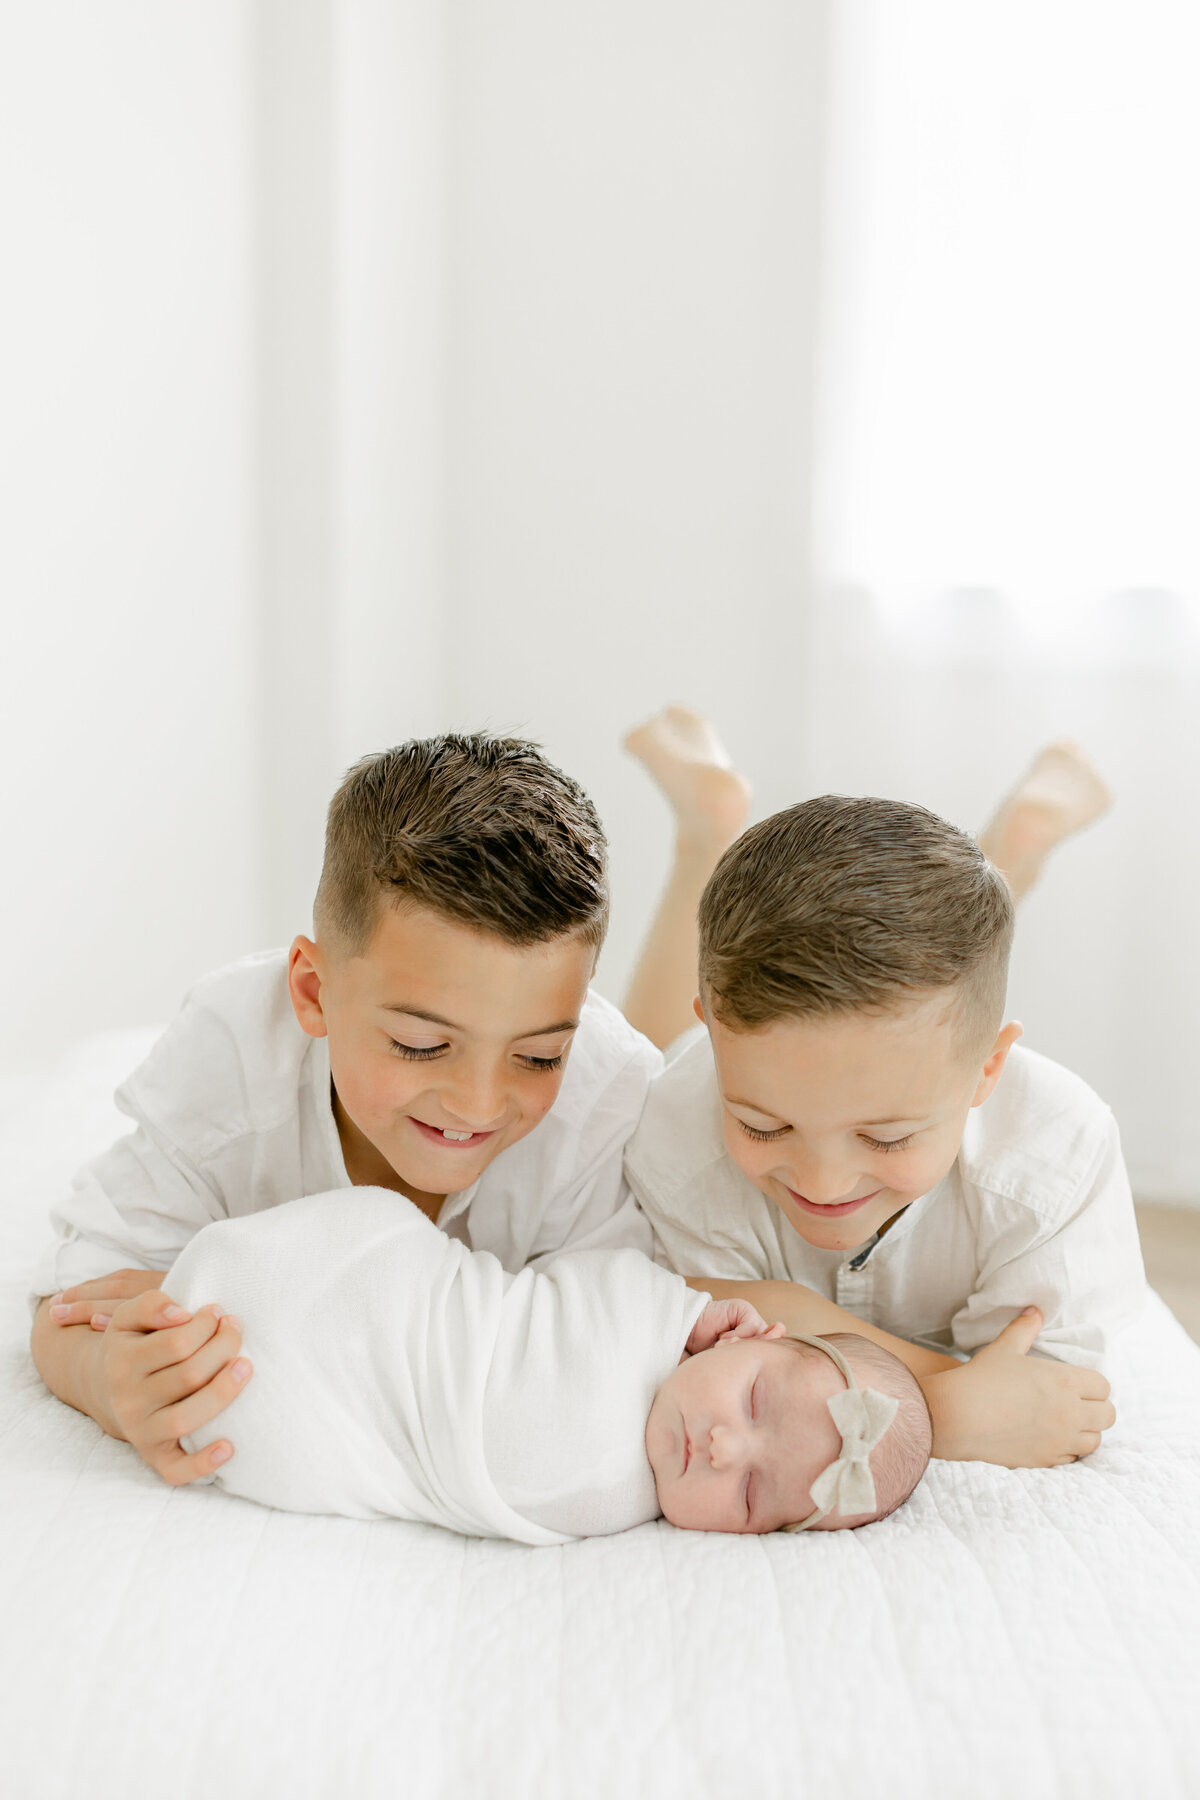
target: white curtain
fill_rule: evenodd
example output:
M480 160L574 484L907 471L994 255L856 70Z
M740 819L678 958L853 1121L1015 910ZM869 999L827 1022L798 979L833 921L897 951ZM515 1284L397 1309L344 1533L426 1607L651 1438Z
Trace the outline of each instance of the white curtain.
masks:
M1092 0L1022 0L965 6L950 0L841 0L835 12L816 545L820 596L811 640L815 784L919 798L973 827L1040 741L1079 737L1118 793L1114 815L1059 855L1022 913L1012 997L1032 1044L1080 1069L1117 1109L1136 1186L1145 1197L1200 1202L1200 949L1200 859L1193 822L1200 799L1200 333L1200 111L1195 104L1200 14L1187 0L1149 0L1137 8Z

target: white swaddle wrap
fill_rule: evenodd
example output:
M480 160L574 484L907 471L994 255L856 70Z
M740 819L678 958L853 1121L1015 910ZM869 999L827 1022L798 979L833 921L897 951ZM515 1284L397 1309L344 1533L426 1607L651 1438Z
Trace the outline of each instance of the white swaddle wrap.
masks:
M237 1452L215 1479L231 1493L286 1510L416 1520L537 1545L624 1530L658 1515L653 1477L644 1449L644 1427L654 1394L676 1363L706 1299L632 1249L566 1254L544 1271L506 1272L494 1257L446 1236L404 1198L387 1190L359 1188L310 1197L205 1228L187 1246L164 1281L164 1290L188 1310L214 1301L241 1318L254 1379L218 1419L185 1441L190 1450L227 1435Z

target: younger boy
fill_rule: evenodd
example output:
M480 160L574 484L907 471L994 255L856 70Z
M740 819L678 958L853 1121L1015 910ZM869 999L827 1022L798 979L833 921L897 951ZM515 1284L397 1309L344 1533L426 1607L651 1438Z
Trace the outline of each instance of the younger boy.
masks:
M1002 1020L1014 908L1006 884L970 838L923 809L882 800L823 797L786 810L747 831L723 857L705 890L699 914L700 1013L709 1037L687 1047L656 1082L626 1156L627 1177L673 1266L719 1297L742 1293L768 1317L789 1320L787 1288L763 1292L760 1282L797 1282L876 1328L931 1349L919 1369L934 1416L936 1455L979 1455L977 1422L991 1413L990 1460L1021 1464L1087 1455L1114 1417L1103 1376L1044 1368L1047 1404L1073 1380L1083 1401L1074 1427L1054 1445L1026 1409L1006 1432L1002 1390L991 1393L992 1351L960 1370L956 1359L990 1344L1029 1302L1045 1321L1036 1344L1048 1357L1096 1371L1111 1333L1138 1312L1145 1286L1130 1193L1112 1115L1082 1081L1035 1053L1014 1049L1021 1027ZM817 1322L805 1301L805 1329L836 1329Z
M409 743L366 759L349 773L331 803L313 939L297 936L289 951L255 955L204 980L117 1099L136 1129L83 1170L53 1219L58 1236L37 1277L43 1299L32 1332L35 1363L52 1391L131 1444L173 1485L209 1474L234 1451L224 1438L189 1456L178 1440L216 1418L253 1374L240 1349L240 1325L211 1307L189 1314L159 1289L163 1274L202 1226L329 1190L373 1184L402 1193L448 1233L514 1271L569 1247L652 1246L651 1232L624 1188L620 1161L660 1058L614 1007L587 991L608 912L603 830L587 795L525 742L451 736Z

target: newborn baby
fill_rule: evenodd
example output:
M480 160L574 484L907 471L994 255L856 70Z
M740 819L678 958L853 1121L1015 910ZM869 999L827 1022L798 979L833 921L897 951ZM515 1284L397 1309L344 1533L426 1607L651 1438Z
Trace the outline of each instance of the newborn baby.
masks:
M787 1339L742 1303L714 1303L634 1250L580 1252L516 1274L440 1231L402 1196L356 1187L210 1226L190 1242L164 1283L180 1304L192 1310L216 1298L240 1316L255 1378L217 1421L185 1441L189 1450L228 1435L236 1452L215 1478L229 1492L286 1510L416 1520L537 1545L624 1530L662 1514L679 1526L740 1532L866 1523L907 1499L928 1461L931 1433L923 1395L904 1366L864 1338Z
M645 1442L662 1514L678 1527L744 1533L853 1527L881 1519L907 1499L925 1471L931 1454L932 1428L923 1393L913 1375L889 1351L860 1335L840 1333L822 1337L785 1337L777 1325L756 1334L742 1324L700 1355L686 1355L658 1389L647 1420ZM701 1313L697 1335L720 1302Z

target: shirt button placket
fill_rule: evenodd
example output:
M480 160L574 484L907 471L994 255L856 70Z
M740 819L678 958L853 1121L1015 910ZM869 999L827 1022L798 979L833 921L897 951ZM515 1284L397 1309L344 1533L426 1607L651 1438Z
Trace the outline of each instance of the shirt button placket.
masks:
M874 1246L874 1240L871 1245L859 1248L850 1254L837 1270L837 1304L865 1321L872 1323L873 1281L872 1261L870 1253Z

